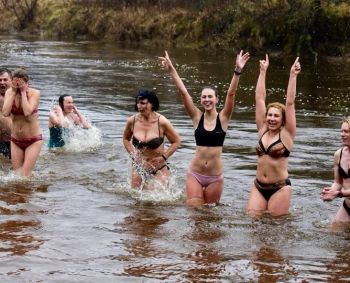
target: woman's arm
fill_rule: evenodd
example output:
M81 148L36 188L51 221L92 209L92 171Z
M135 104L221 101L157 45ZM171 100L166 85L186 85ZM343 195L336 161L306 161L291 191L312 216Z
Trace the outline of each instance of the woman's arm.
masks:
M24 115L26 117L30 116L33 112L35 110L38 108L40 101L40 91L35 89L29 88L28 87L26 84L24 87L20 88L21 99L21 103ZM28 99L27 93L30 93L30 97Z
M170 156L174 155L173 154L180 145L181 142L179 134L177 132L169 120L163 116L164 124L164 134L167 138L170 144L170 145L167 149L163 154L163 157L166 161Z
M13 88L9 88L5 93L4 101L2 110L3 116L8 117L11 113L12 105L13 105L16 93L16 92Z
M78 118L77 120L77 124L81 126L82 128L87 129L91 127L89 123L87 121L84 115L83 116L74 104L73 109L73 111L77 118Z
M255 100L256 107L255 114L256 125L259 132L263 127L264 127L265 123L266 103L265 105L266 95L266 75L269 64L269 58L267 54L265 60L260 60L260 71L256 87Z
M334 181L331 187L325 187L321 193L321 199L324 201L331 201L337 197L341 197L343 196L342 192L344 191L342 190L343 184L343 179L339 174L338 169L339 171L339 162L341 149L338 149L334 155L333 169L334 173Z
M228 90L227 93L225 102L224 107L220 114L221 114L220 118L222 123L228 123L231 117L233 110L235 101L235 97L238 84L241 73L246 63L249 59L249 53L247 52L243 54L243 53L242 49L239 54L236 57L236 64L233 76Z
M287 89L286 106L286 121L285 128L293 138L295 138L294 137L296 133L296 125L295 108L296 86L297 81L297 77L301 70L301 66L299 62L299 57L297 57L291 68L289 80Z
M63 127L64 120L64 116L62 110L60 106L56 105L53 109L49 114L49 128L54 126Z
M201 111L194 105L192 98L188 92L183 82L172 63L168 54L166 50L165 53L165 57L159 57L159 58L164 69L169 72L178 90L184 105L186 111L193 121L198 120L199 120L201 115Z
M133 116L127 119L127 122L124 130L123 137L123 144L128 154L132 156L134 151L134 148L131 142L131 140L133 133L132 125L133 120Z

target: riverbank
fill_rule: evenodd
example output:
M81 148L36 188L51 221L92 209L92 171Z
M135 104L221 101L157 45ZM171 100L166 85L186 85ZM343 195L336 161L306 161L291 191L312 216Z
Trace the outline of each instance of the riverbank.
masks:
M223 49L232 48L281 54L301 54L347 57L350 53L349 39L350 35L350 4L345 1L295 1L294 5L289 5L287 1L260 1L256 3L252 1L194 1L189 4L182 1L143 1L147 4L129 4L137 1L102 1L94 0L86 1L70 0L66 1L38 0L32 19L25 23L18 18L9 15L9 8L6 12L9 20L0 24L0 32L18 32L42 36L44 38L64 40L98 40L119 41L137 44L145 44L197 48L206 48ZM156 5L149 2L158 2Z

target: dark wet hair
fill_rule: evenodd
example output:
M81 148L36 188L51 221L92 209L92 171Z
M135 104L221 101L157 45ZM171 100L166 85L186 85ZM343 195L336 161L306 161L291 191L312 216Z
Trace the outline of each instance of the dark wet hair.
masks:
M26 83L29 81L29 77L26 70L21 68L14 70L12 74L13 79L15 77L23 79Z
M159 101L157 96L154 91L144 90L139 90L137 95L135 99L135 107L134 105L135 111L138 111L137 105L138 101L147 99L151 104L152 106L152 111L157 111L159 108Z
M214 94L217 98L218 96L217 89L213 87L209 86L206 86L202 88L201 95L203 91L203 90L207 89L211 89L210 90L214 91Z
M3 73L8 73L11 79L12 79L12 73L9 69L5 68L0 68L0 75L5 74Z
M64 111L64 107L63 102L64 104L64 98L67 97L71 96L72 95L65 94L63 95L61 95L58 100L59 104L60 108L61 106L62 111Z

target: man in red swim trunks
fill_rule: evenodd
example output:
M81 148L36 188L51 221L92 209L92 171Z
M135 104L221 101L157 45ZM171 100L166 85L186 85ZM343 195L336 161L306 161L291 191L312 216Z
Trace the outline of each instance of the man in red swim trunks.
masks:
M4 96L6 91L10 86L12 78L12 76L11 71L5 68L0 68L0 154L10 158L11 155L10 146L11 128L12 122L10 117L4 117L2 113L2 109L4 100Z

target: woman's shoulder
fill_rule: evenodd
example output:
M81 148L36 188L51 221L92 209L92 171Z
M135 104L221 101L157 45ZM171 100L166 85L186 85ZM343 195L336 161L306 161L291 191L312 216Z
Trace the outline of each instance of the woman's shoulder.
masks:
M336 163L337 162L338 163L340 159L341 154L342 156L343 151L343 147L339 148L339 149L335 151L334 155L334 159Z
M40 91L38 89L32 88L28 88L28 94L31 96L40 96Z

